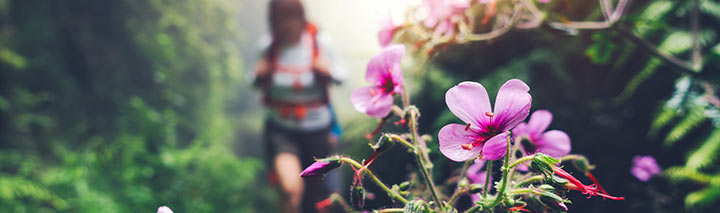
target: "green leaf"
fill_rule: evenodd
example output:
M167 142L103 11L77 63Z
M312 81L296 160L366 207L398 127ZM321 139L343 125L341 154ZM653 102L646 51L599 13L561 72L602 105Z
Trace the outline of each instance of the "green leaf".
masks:
M681 139L690 131L696 127L706 119L704 113L704 109L698 106L691 109L688 113L668 134L663 145L666 146L671 146L676 142Z
M695 151L690 154L686 163L686 167L692 169L699 169L703 168L713 162L717 158L718 152L720 149L720 129L715 129L703 144Z

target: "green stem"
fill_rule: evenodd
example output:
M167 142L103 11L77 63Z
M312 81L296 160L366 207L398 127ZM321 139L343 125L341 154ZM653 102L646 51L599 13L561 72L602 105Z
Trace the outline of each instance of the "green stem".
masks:
M407 204L408 201L405 198L398 194L393 191L388 187L380 180L374 174L371 170L367 169L365 169L361 171L364 172L362 173L369 175L377 185L381 187L390 197L399 201L404 204ZM341 157L341 161L349 163L356 167L361 168L364 166L354 160L346 157Z
M517 160L511 164L510 165L509 167L512 168L524 162L532 160L534 157L534 155L527 155L529 156L525 156Z
M383 209L378 212L383 213L387 213L400 212L404 212L404 209L402 208L389 208L387 209Z
M466 213L470 213L477 212L483 209L482 205L476 205L466 211L464 212Z
M518 187L521 187L529 184L533 182L545 180L545 176L543 175L537 175L528 178L517 184Z
M507 193L514 194L538 194L534 189L530 188L522 188L518 189L511 190Z
M492 160L488 160L487 162L486 171L487 171L486 176L484 188L483 193L483 198L484 200L487 196L489 190L489 186L491 182L490 179L491 178L493 161Z
M400 135L392 134L386 134L388 137L394 141L395 141L399 142L405 146L409 149L414 149L414 146L406 140L399 136Z
M413 142L415 143L414 150L416 157L416 161L421 171L422 175L426 182L436 204L436 205L442 209L444 209L443 203L440 200L437 194L435 185L432 179L428 173L427 168L423 162L423 156L421 148L421 144L418 140L416 116L417 108L410 107L410 126L412 137Z
M464 189L458 189L451 197L448 202L448 205L452 206L456 200L459 196L460 195L464 194L468 192L468 189L466 188L462 188Z
M508 163L509 165L509 161L510 147L512 134L509 130L507 133L507 145L505 158L504 165L502 169L503 173L503 177L500 188L498 191L497 197L493 200L493 202L488 205L487 204L487 209L491 209L498 205L504 198L508 180L508 174L510 169Z

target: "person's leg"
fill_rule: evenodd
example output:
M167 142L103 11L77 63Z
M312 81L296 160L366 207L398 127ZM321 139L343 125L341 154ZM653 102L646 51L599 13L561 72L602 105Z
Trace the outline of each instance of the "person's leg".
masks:
M299 175L302 170L300 160L298 156L292 153L282 152L275 155L274 162L274 167L278 176L279 182L287 198L287 202L284 203L283 210L285 212L298 212L301 203L304 187L303 179Z
M271 163L278 182L283 193L281 204L282 212L300 212L302 198L305 189L303 180L299 175L302 170L301 160L299 154L298 142L296 136L292 133L286 130L271 124L266 125L266 136L268 144L270 147Z

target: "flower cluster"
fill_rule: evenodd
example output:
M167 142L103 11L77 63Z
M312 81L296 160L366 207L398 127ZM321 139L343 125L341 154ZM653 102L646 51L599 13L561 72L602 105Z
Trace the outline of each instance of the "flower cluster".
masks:
M564 197L569 190L577 191L590 197L595 196L613 200L623 200L624 198L609 195L600 185L590 171L594 168L584 156L572 154L570 137L562 130L547 130L552 120L552 113L547 110L537 110L530 116L532 98L529 85L518 79L507 80L499 89L493 105L484 86L476 82L462 82L446 91L445 99L448 108L462 123L447 124L438 131L439 152L451 161L464 162L466 170L459 176L452 178L450 184L455 184L455 191L449 196L442 196L444 190L438 190L432 177L432 168L425 139L432 136L418 134L417 123L419 109L411 104L402 74L401 62L405 52L405 46L391 45L369 60L365 79L372 85L356 89L350 94L350 99L356 110L380 120L377 128L366 138L373 139L386 121L397 115L402 128L407 128L408 134L383 133L371 147L373 153L363 161L357 161L349 157L340 155L319 159L300 173L301 177L322 175L343 165L349 165L355 172L348 205L341 196L336 194L317 203L317 208L328 208L336 203L348 209L362 209L369 194L363 186L363 180L372 181L387 193L392 200L403 207L392 211L456 211L455 202L459 196L470 195L474 203L468 211L523 211L549 209L567 212L569 201ZM369 167L383 152L398 146L403 147L415 158L421 182L427 190L419 191L408 190L416 183L406 182L389 186L381 181ZM594 183L587 185L561 167L561 163L574 166ZM634 174L650 174L656 170L637 159L642 166L632 170ZM503 167L493 169L493 164L502 159ZM395 105L395 95L401 96L401 105ZM499 170L500 180L491 174ZM437 1L426 1L429 5Z

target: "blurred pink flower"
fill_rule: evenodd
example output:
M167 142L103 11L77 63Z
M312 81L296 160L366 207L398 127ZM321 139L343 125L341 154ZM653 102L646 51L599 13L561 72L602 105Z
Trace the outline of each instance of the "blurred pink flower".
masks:
M386 47L387 46L392 42L395 32L399 26L395 25L393 22L392 17L389 15L381 21L381 29L378 33L378 36L379 42L382 47Z
M530 142L529 147L524 146L520 146L525 155L530 155L539 152L547 154L553 157L560 157L566 155L570 152L571 148L570 138L565 132L558 130L545 131L551 122L552 120L552 114L547 110L536 110L531 116L528 122L519 124L513 131L516 142L521 142L521 139L526 139Z
M157 213L173 213L173 212L169 207L165 206L160 206L157 211Z
M351 92L350 99L355 109L376 118L382 118L388 115L393 103L393 96L396 94L402 94L403 78L400 63L406 48L402 45L393 45L386 48L379 54L373 57L367 65L366 80L373 85L356 89Z
M447 158L459 162L469 160L482 153L482 159L497 160L503 157L505 153L507 136L506 131L510 130L526 119L529 113L532 98L528 92L529 88L522 80L512 79L504 83L499 90L495 104L495 111L492 110L487 92L481 84L473 82L463 82L448 90L446 94L446 102L451 112L467 125L449 124L441 129L438 134L440 150Z
M466 174L467 178L470 179L471 184L484 184L486 183L487 175L487 170L483 170L484 167L486 163L486 161L482 160L477 160L479 161L475 161L475 163L468 167ZM471 199L474 201L479 201L481 200L478 194L471 194ZM492 176L491 179L487 183L491 185L487 188L491 190L492 184Z
M651 156L634 156L633 159L633 165L631 169L631 173L642 182L646 182L654 176L660 173L661 169L658 165L655 159Z
M464 13L469 7L469 1L440 0L424 0L423 5L429 9L429 13L423 22L426 27L431 28L435 27L434 34L437 35L442 35L453 36L455 33L455 26L460 18L464 18Z

